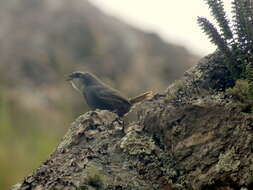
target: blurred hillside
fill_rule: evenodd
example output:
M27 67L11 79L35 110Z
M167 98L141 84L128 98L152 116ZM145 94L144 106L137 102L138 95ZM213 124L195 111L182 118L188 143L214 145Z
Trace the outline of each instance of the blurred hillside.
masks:
M26 175L52 152L55 146L71 121L78 115L87 110L82 98L75 92L65 80L65 75L76 70L90 71L128 96L133 96L148 90L163 90L174 80L180 77L185 70L189 68L197 62L198 57L190 53L183 47L166 43L155 34L141 31L105 14L85 0L75 0L71 1L57 0L53 1L45 0L14 0L10 1L0 0L0 128L0 189L5 189L23 176ZM10 159L15 159L15 164L7 165Z

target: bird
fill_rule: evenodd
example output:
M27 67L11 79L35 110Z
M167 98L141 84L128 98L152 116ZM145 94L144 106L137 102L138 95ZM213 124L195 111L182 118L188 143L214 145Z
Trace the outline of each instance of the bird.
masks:
M129 100L118 91L116 90L104 83L94 75L89 72L85 72L77 71L68 75L67 80L71 82L73 88L80 92L84 97L89 107L93 110L97 109L104 110L108 110L112 112L114 112L120 116L120 117L126 114L130 109L132 105L136 103L141 101L149 96L150 96L151 92L147 92L142 94L141 95Z

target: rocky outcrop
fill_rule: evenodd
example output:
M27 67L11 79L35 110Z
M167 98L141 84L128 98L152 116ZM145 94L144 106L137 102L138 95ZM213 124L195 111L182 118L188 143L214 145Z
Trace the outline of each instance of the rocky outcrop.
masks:
M252 149L253 141L253 116L242 109L234 99L226 95L224 89L233 83L229 78L225 68L219 60L220 56L214 54L203 59L200 64L186 74L184 78L170 86L164 94L157 94L152 98L134 106L128 114L122 118L108 111L98 111L89 112L79 117L72 125L53 154L36 171L14 187L15 190L36 189L138 189L160 189L164 190L181 189L225 189L233 190L242 189L253 189L253 169L252 165L253 159ZM221 68L223 75L220 79Z
M159 91L164 89L174 80L182 76L185 71L196 63L199 58L182 46L166 42L155 33L143 31L105 13L92 4L93 0L10 0L0 0L0 124L1 128L0 137L1 152L0 161L0 189L7 189L16 181L26 175L42 160L49 154L66 131L70 122L79 115L89 109L82 98L65 80L66 75L76 70L92 72L106 83L122 92L126 97L130 98L149 90ZM9 159L15 157L15 163L8 165Z

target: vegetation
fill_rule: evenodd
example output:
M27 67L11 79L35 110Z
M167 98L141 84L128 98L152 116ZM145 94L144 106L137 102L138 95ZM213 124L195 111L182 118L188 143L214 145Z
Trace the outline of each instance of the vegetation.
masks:
M242 102L244 102L245 101L253 98L251 93L250 90L249 82L246 80L237 80L235 86L232 88L227 89L227 94L231 95L237 99L238 100Z
M202 29L207 35L210 39L218 48L225 56L225 62L231 74L231 76L235 81L239 79L247 79L252 87L253 85L253 70L252 66L253 58L252 54L253 52L253 2L250 0L233 0L232 3L232 23L228 18L226 13L224 9L224 5L222 0L205 0L210 9L213 16L218 24L219 28L215 27L208 19L202 17L198 17L198 23Z
M34 111L18 108L17 104L13 104L12 100L8 96L6 88L0 86L0 164L0 189L7 189L16 182L22 179L20 176L25 176L32 172L32 170L38 166L41 162L47 158L49 154L53 151L60 139L66 128L62 128L44 127L50 125L49 123L54 122L49 120L46 121L39 117ZM18 111L22 109L22 112Z

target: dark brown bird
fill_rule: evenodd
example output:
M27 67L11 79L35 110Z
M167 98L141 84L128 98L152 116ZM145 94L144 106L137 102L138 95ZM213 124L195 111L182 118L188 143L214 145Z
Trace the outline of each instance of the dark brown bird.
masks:
M80 72L74 72L69 75L67 80L71 81L72 86L81 93L84 97L87 103L91 109L95 109L108 110L116 113L120 116L122 116L129 111L130 108L132 104L140 101L146 98L146 96L151 93L150 92L142 94L141 96L136 97L131 100L129 100L122 95L116 90L112 88L105 84L92 74L87 72L86 73Z

